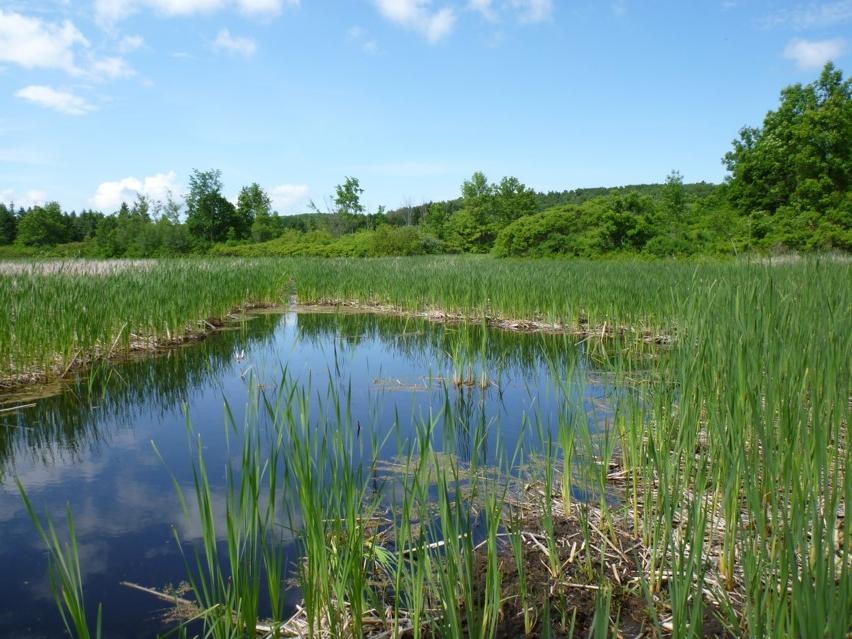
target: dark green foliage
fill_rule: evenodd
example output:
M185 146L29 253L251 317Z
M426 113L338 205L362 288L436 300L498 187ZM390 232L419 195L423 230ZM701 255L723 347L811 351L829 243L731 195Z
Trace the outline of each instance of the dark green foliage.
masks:
M10 244L15 241L17 234L17 219L12 207L8 207L4 204L0 203L0 245L5 245Z
M536 193L535 196L538 209L543 210L555 206L568 204L581 205L588 201L602 196L625 195L632 193L657 199L661 197L666 184L639 184L614 187L581 188L572 190L561 191L550 191L546 193ZM684 190L689 197L700 199L709 195L719 187L715 184L703 182L684 184Z
M852 121L852 83L829 63L815 82L805 86L795 84L783 89L778 109L767 114L761 128L744 127L723 162L731 173L728 196L738 211L749 218L749 236L756 246L768 248L776 244L799 250L832 248L852 249Z
M539 257L564 254L568 255L577 254L581 212L577 206L557 207L517 220L502 230L497 238L494 249L495 255L502 257L514 256Z
M187 214L187 226L190 233L197 241L210 243L233 239L243 239L249 236L252 222L249 211L245 209L239 210L222 195L221 171L217 170L200 171L195 169L190 177L188 194L186 198Z
M17 241L26 246L43 246L52 245L64 242L68 240L67 226L59 204L54 201L43 206L36 206L29 210L19 221L17 227Z

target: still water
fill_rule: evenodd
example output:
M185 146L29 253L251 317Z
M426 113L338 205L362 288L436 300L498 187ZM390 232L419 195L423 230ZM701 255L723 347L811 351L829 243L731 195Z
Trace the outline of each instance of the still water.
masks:
M184 519L171 478L192 492L191 446L186 417L202 440L214 498L224 500L226 466L229 461L225 404L240 425L249 398L274 394L284 373L309 395L313 420L335 395L349 405L350 423L381 443L379 455L391 460L415 433L416 424L451 413L453 425L442 422L436 432L436 447L469 461L475 455L479 463L500 463L501 451L513 451L523 433L523 447L533 450L557 422L566 397L584 412L591 430L604 428L617 391L610 387L606 359L593 356L570 336L506 333L476 326L448 325L378 315L263 313L219 332L206 340L153 357L139 358L86 373L41 399L0 397L0 408L32 402L34 406L0 415L0 637L57 638L65 632L51 595L45 552L15 486L15 477L21 481L37 511L61 525L68 504L76 525L87 603L93 610L102 602L106 638L152 637L169 629L162 619L163 603L119 585L124 580L158 588L183 581L187 572L173 530L189 548L201 538L198 523ZM472 384L453 385L460 376ZM294 606L299 593L292 592L289 603ZM553 379L569 380L560 387Z

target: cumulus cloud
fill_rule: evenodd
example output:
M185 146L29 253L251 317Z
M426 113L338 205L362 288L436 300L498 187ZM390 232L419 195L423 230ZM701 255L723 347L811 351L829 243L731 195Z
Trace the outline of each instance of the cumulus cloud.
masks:
M800 69L811 70L820 68L827 62L835 59L844 53L846 49L846 41L840 37L826 40L815 40L793 39L787 45L783 54L786 59L793 60Z
M113 181L104 182L99 185L94 195L90 200L91 204L99 209L110 211L118 209L124 201L129 203L134 201L138 195L143 195L154 200L164 200L172 194L179 192L176 182L176 174L171 172L152 175L141 179L132 176Z
M232 54L240 55L244 57L251 57L256 51L257 47L256 43L253 39L245 37L233 36L227 28L219 31L213 44L216 49Z
M454 10L448 7L437 9L433 8L431 0L374 0L380 13L388 20L419 33L431 43L436 43L451 33L456 21L456 16Z
M17 13L0 10L0 61L13 63L28 68L46 68L59 69L74 74L81 73L75 61L75 48L80 47L90 47L89 42L77 28L69 21L58 23L50 23L37 18L25 16Z
M84 115L94 110L95 107L82 98L69 92L57 90L49 86L43 85L31 85L21 89L15 93L15 96L43 107L52 109L70 115Z
M122 57L99 58L92 54L89 41L70 21L55 23L17 13L0 10L0 62L10 62L28 69L37 68L62 70L73 76L96 80L110 79L133 75L133 71Z
M273 187L269 192L269 196L272 201L274 209L282 213L288 213L299 212L300 208L306 204L309 194L309 189L307 185L301 184L284 184Z
M511 0L511 5L519 12L521 21L528 23L535 23L547 21L551 18L554 10L554 4L553 0Z
M0 202L8 204L12 203L16 207L28 208L32 206L43 205L47 200L47 196L45 192L38 190L29 190L23 193L18 193L12 189L0 190Z

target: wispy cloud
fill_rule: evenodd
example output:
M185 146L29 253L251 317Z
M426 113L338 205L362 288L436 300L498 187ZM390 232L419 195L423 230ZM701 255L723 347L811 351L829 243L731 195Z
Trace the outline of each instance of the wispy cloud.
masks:
M135 51L144 45L144 39L138 35L130 35L122 38L119 44L119 51L126 54Z
M763 26L770 27L787 26L801 30L813 28L821 28L835 26L852 21L852 0L836 0L831 2L801 4L791 8L780 10L770 15L763 20Z
M811 41L802 39L794 39L789 42L784 51L784 57L794 61L799 68L805 70L811 70L820 68L828 61L834 60L844 53L846 49L846 41L840 37L832 39Z
M522 22L533 23L545 22L551 19L555 8L553 0L511 0L511 4L519 13Z
M449 35L452 31L456 22L456 13L451 7L434 8L431 0L374 0L379 11L386 19L401 26L419 33L431 43L436 43Z
M135 72L123 58L119 57L108 57L94 60L93 60L89 68L89 75L97 79L112 79L124 77L129 77L135 75Z
M294 8L300 6L300 0L95 0L95 10L96 20L103 26L109 28L136 13L145 10L150 10L162 16L169 17L188 16L201 13L211 13L230 6L249 16L258 17L273 17L278 15L286 8Z
M478 13L487 20L492 22L497 20L497 12L493 0L468 0L468 8L473 11Z
M347 37L349 41L357 44L360 48L369 53L376 53L378 50L378 44L376 40L372 38L366 30L357 25L350 27L347 33Z
M96 109L83 98L69 92L58 90L46 85L31 85L21 89L15 93L16 97L59 112L77 116L84 115Z
M248 57L254 55L257 49L257 43L252 39L247 37L233 36L227 28L219 31L213 44L216 49L232 54Z

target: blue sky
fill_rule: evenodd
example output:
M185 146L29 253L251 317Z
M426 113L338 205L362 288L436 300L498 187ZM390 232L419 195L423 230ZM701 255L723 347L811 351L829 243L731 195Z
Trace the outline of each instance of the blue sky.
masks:
M721 159L742 124L759 124L785 84L812 81L827 58L847 72L852 44L852 0L792 3L763 0L649 1L613 0L0 0L0 199L26 203L56 199L67 208L97 207L109 212L138 191L160 199L169 190L180 196L192 168L221 168L228 197L255 180L269 191L282 214L303 211L309 197L320 203L347 174L360 178L368 208L457 196L461 181L477 169L494 179L511 174L539 190L661 181L674 168L688 181L723 179Z

